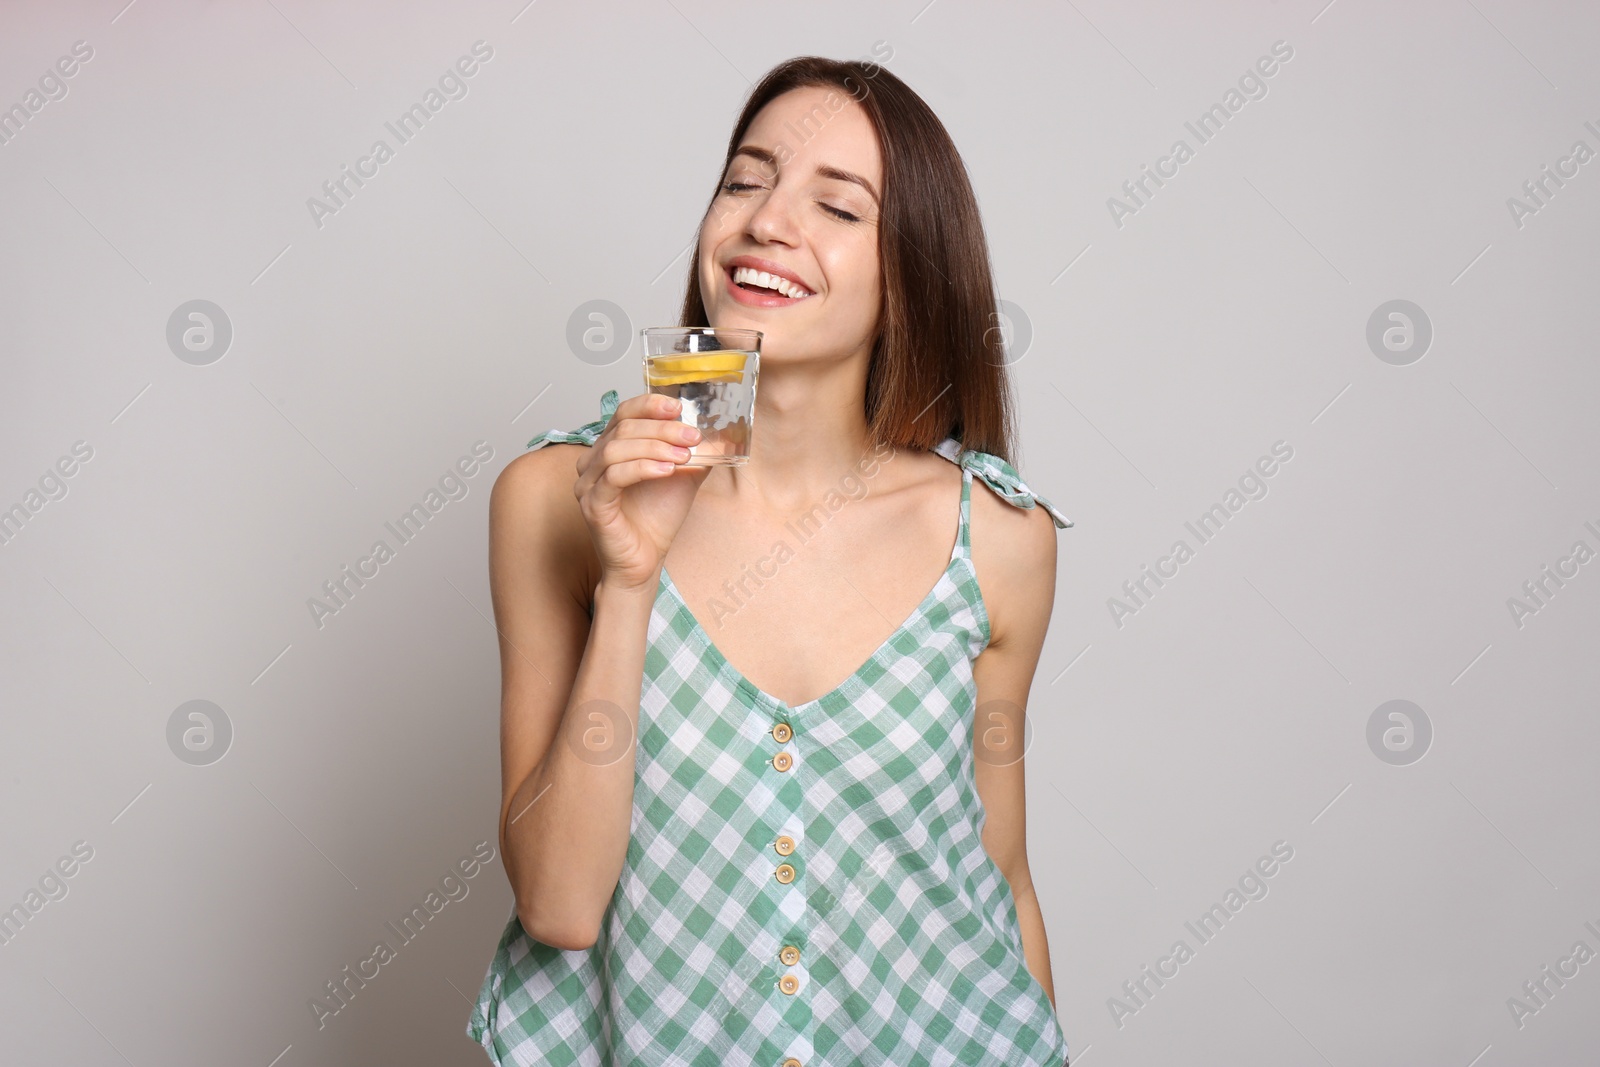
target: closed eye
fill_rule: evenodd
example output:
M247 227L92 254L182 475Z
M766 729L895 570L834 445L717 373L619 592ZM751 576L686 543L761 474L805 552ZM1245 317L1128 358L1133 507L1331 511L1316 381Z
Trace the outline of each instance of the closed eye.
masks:
M855 222L860 221L859 217L849 212L841 210L826 204L821 204L824 209L842 220L849 222ZM737 192L760 188L760 186L744 183L727 183L722 186L723 191L731 194Z

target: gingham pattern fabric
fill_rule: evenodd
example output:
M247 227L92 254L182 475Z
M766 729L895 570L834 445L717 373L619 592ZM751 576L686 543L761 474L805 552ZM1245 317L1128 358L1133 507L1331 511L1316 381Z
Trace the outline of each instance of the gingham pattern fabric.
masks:
M963 469L957 542L946 570L913 613L854 674L825 696L792 707L756 687L727 662L694 617L665 569L648 626L630 839L624 867L594 947L563 951L529 939L512 909L466 1029L497 1065L657 1067L943 1067L950 1065L1064 1067L1068 1045L1043 989L1028 970L1010 886L982 848L983 809L974 781L972 664L991 636L970 555L970 486L975 473L1013 505L1044 505L1059 528L1072 525L995 456L939 449ZM602 418L571 432L551 431L529 443L593 442L617 407L615 391L605 394Z

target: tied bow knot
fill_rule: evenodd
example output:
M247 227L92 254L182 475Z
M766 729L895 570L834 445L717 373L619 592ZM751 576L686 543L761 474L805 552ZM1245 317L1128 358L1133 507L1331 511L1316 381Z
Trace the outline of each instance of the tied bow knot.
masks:
M976 451L964 451L959 458L960 465L981 477L994 489L1011 503L1026 508L1033 508L1036 496L1023 480L1019 472L999 457Z
M963 449L959 441L950 436L935 447L934 451L955 462L964 469L981 478L999 495L1015 506L1026 509L1041 506L1049 513L1057 528L1069 528L1075 524L1048 501L1031 490L1014 467L1000 457L979 451Z

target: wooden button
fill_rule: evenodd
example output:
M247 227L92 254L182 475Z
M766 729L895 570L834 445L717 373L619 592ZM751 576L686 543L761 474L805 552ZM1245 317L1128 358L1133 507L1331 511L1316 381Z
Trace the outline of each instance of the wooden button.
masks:
M790 740L794 734L792 728L788 723L780 722L773 727L771 732L775 740L780 743L784 743Z
M784 975L779 982L779 987L784 994L788 995L793 995L799 988L799 981L794 975Z
M773 767L780 772L786 772L792 765L793 761L791 755L787 752L779 751L773 758Z
M775 871L775 876L780 883L787 884L791 883L795 879L796 872L795 868L787 863L779 865Z
M800 958L800 951L797 946L789 945L785 945L780 952L780 959L785 965L792 966L796 964Z
M793 839L786 835L780 835L774 845L776 852L784 857L792 854L795 849L795 843Z
M780 1066L781 1067L802 1067L801 1060L791 1057L784 1060Z

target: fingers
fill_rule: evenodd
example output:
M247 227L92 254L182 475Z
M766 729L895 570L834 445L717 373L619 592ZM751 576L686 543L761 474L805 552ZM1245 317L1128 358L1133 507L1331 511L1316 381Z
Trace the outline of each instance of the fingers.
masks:
M682 405L678 399L661 394L647 392L629 398L621 402L615 411L607 429L629 419L676 419Z
M608 504L614 502L627 487L647 480L671 476L679 467L679 463L649 459L639 459L606 466L587 490L595 504Z
M597 443L607 437L635 438L640 437L658 438L677 444L696 444L701 438L697 429L679 421L682 402L675 398L653 393L645 393L628 399L620 404Z
M693 426L680 422L675 417L670 419L634 418L614 423L614 432L609 425L606 430L617 438L651 438L663 440L676 444L697 444L701 439L701 432Z
M603 436L592 447L587 463L574 486L574 493L581 499L593 490L596 503L608 503L616 499L623 488L647 479L669 475L690 458L690 449L657 436ZM697 431L675 424L653 423L641 420L631 420L647 429L666 429L674 426L691 431L698 438ZM682 436L674 431L670 436L676 438Z
M645 393L629 398L619 405L605 429L578 464L580 478L575 490L579 495L603 475L605 465L649 457L664 460L680 461L680 454L672 450L641 451L637 448L615 448L618 442L655 442L667 445L686 447L699 443L702 436L698 429L677 421L682 405L678 399L655 393Z
M691 454L688 447L654 437L618 437L608 441L596 443L595 465L609 467L637 460L653 460L669 462L675 465L686 461Z

